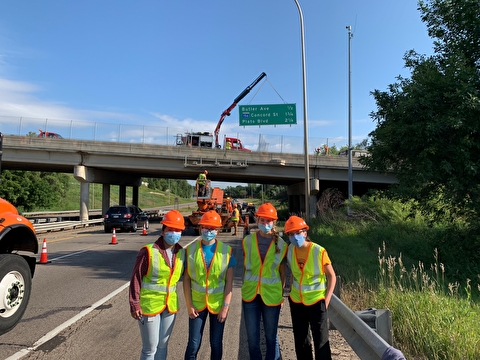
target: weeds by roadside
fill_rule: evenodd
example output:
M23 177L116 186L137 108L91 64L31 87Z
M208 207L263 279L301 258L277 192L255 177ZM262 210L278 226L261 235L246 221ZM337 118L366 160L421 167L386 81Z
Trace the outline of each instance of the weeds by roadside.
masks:
M355 199L349 205L354 216L348 216L343 206L335 210L328 209L316 219L312 219L310 235L313 240L326 248L338 275L342 278L342 301L353 310L362 310L370 307L391 309L392 315L395 346L403 351L408 359L480 359L480 334L477 329L480 318L480 278L478 245L468 229L442 224L433 224L419 213L412 215L408 204L402 204L383 199Z

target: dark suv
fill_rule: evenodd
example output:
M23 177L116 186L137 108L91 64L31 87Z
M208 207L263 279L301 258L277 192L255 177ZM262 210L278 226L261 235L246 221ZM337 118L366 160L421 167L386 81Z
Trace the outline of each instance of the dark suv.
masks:
M147 230L149 226L149 222L147 214L138 207L134 205L130 205L126 206L122 205L117 205L109 208L104 216L104 231L107 233L111 232L113 228L129 230L129 231L136 232L139 226L143 227L144 223Z

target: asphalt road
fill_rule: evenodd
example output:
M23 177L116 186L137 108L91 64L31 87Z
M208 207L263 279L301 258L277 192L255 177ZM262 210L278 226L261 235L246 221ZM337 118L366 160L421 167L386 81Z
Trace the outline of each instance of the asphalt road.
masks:
M103 233L103 227L99 226L81 230L46 234L47 250L49 263L37 265L30 302L22 321L10 332L0 337L0 359L66 359L73 360L96 359L139 359L141 343L137 322L130 317L127 286L138 249L145 243L153 242L159 236L160 224L152 221L147 236L141 236L141 229L136 233L117 232L117 245L111 245L111 235ZM231 245L238 263L235 269L234 289L230 312L226 324L224 339L224 359L248 359L246 335L241 313L241 297L240 292L243 260L240 237L233 236L229 233L221 233L219 239ZM181 284L179 284L181 306L169 344L169 359L183 359L188 337L188 318L185 309ZM283 359L295 359L288 301L280 313L279 338ZM335 359L358 359L341 337L334 336ZM198 359L209 359L210 355L207 323ZM183 236L180 244L185 245L194 240L194 236ZM43 242L43 235L38 241Z

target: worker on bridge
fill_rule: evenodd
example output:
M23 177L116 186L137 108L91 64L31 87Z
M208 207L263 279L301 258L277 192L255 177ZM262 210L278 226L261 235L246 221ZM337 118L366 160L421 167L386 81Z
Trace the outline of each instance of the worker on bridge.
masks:
M196 185L197 197L205 197L206 191L208 187L207 183L207 179L208 171L206 170L204 170L204 172L199 174L196 181Z

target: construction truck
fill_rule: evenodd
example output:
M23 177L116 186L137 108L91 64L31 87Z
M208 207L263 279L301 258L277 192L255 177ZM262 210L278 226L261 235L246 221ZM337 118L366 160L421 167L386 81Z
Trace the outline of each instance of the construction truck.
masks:
M10 203L4 199L0 199L0 335L1 335L13 329L21 319L25 311L29 301L36 262L36 258L29 255L38 253L38 242L34 228L31 222L19 214L16 208ZM1 163L3 139L3 134L0 133L0 173L1 171Z
M262 72L255 80L236 97L231 105L227 109L223 111L213 133L207 132L187 132L183 134L176 134L176 145L183 146L213 148L221 149L222 147L219 142L219 133L226 116L230 116L233 109L265 76L266 78L266 73ZM226 137L224 147L225 149L230 150L245 151L250 152L252 151L244 147L240 139L232 137ZM225 146L228 141L230 146Z
M210 192L210 196L204 197L197 197L197 210L193 211L192 214L188 215L185 220L185 223L187 227L193 228L195 235L200 235L200 227L199 223L203 215L207 212L211 210L218 212L221 218L222 226L220 231L225 232L230 232L234 222L231 221L232 205L232 199L229 197L224 198L224 191L216 186ZM238 227L244 227L244 233L248 235L248 228L249 220L247 214L246 220L243 216L238 223Z

